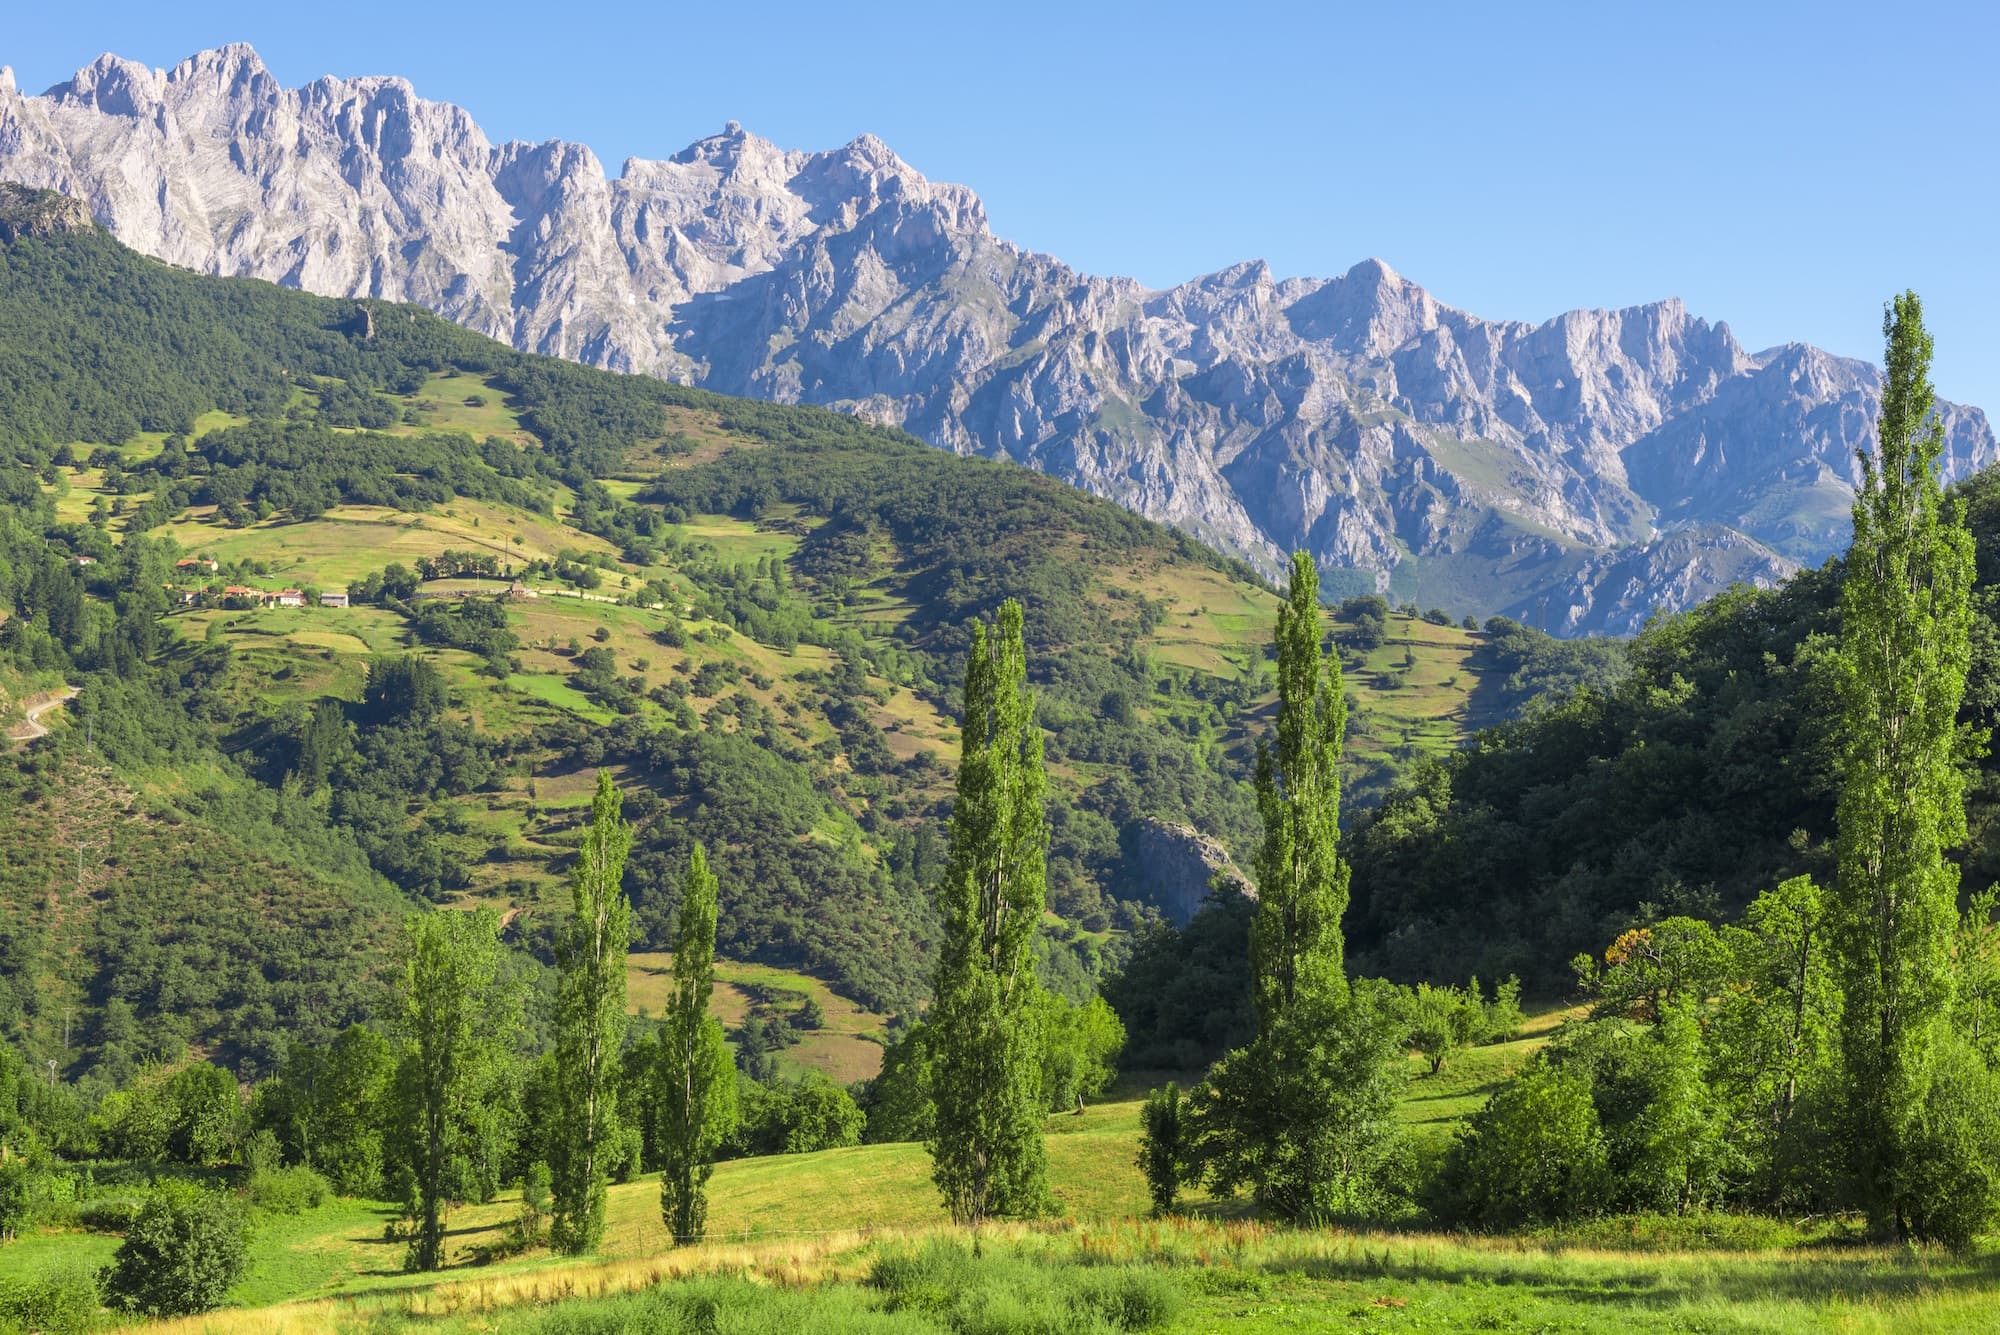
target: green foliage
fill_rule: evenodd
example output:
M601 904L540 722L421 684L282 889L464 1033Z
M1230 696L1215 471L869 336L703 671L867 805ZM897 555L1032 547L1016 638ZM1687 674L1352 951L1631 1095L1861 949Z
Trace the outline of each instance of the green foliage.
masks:
M385 1121L391 1107L396 1057L388 1040L366 1026L354 1025L326 1045L292 1044L276 1077L258 1086L252 1106L252 1123L275 1134L286 1159L322 1172L337 1191L349 1196L379 1196L383 1190Z
M929 1138L935 1179L954 1220L976 1223L995 1216L1040 1215L1048 1206L1036 1024L1039 992L1031 951L1044 912L1048 832L1041 734L1028 688L1021 607L1011 600L1003 604L993 636L976 623L965 677L961 759L951 823L950 855L935 897L944 932L928 1019L935 1053L931 1088L935 1111Z
M1833 922L1845 998L1843 1048L1852 1094L1852 1170L1877 1229L1923 1237L1934 1183L1914 1141L1934 1070L1932 1054L1947 1030L1951 998L1950 950L1957 920L1958 871L1945 853L1965 837L1964 780L1956 762L1972 738L1961 733L1958 716L1971 663L1973 547L1962 504L1947 506L1936 473L1944 442L1928 377L1932 346L1915 293L1905 293L1884 314L1886 374L1874 456L1864 450L1840 605L1840 643L1834 681L1839 710L1838 871Z
M546 1162L537 1159L529 1165L521 1178L521 1201L514 1225L516 1245L523 1250L539 1246L546 1240L549 1231L552 1200L552 1174Z
M1512 1228L1528 1222L1573 1219L1601 1208L1608 1179L1607 1153L1588 1078L1577 1069L1540 1064L1503 1087L1472 1119L1467 1131L1453 1145L1440 1172L1431 1208L1446 1218L1487 1228Z
M101 1328L103 1321L97 1277L87 1265L71 1262L57 1264L28 1280L13 1279L0 1281L0 1330L37 1335L81 1335Z
M260 1167L253 1170L245 1180L245 1197L253 1207L273 1214L296 1215L319 1209L332 1195L329 1182L312 1169L303 1165Z
M661 1206L663 1219L678 1245L699 1241L705 1232L706 1188L716 1153L737 1122L737 1083L720 1022L708 1013L714 978L714 946L718 908L718 882L708 869L705 850L697 843L689 858L673 952L674 992L660 1035L656 1072L656 1142L661 1163Z
M600 771L589 828L572 877L572 914L558 937L556 1043L558 1107L548 1143L555 1195L550 1236L558 1250L574 1255L593 1250L602 1239L612 1142L618 1131L617 1091L620 1073L617 1059L625 1033L626 958L630 941L629 906L621 886L623 867L633 835L622 817L620 797L608 774Z
M1142 1138L1137 1163L1146 1180L1154 1214L1158 1216L1172 1213L1177 1205L1181 1184L1190 1177L1192 1154L1186 1104L1177 1085L1170 1080L1165 1086L1150 1092L1141 1112Z
M1134 1266L1077 1267L985 1260L957 1241L938 1239L914 1249L884 1251L871 1268L867 1283L884 1295L889 1312L909 1312L932 1317L942 1329L972 1332L1054 1332L1081 1335L1104 1331L1148 1331L1166 1326L1178 1316L1185 1301L1176 1286L1157 1270Z
M1759 896L1746 911L1741 927L1723 934L1732 956L1728 978L1720 982L1708 1036L1716 1057L1710 1063L1716 1091L1730 1111L1729 1141L1748 1164L1745 1189L1752 1199L1805 1203L1825 1199L1824 1187L1799 1181L1799 1167L1824 1160L1824 1146L1811 1143L1815 1128L1800 1119L1804 1100L1837 1090L1836 1055L1841 999L1831 956L1825 894L1809 877L1796 877Z
M1480 670L1469 707L1489 718L1512 717L1537 700L1558 701L1580 691L1599 695L1615 687L1628 669L1625 641L1609 639L1559 639L1504 617L1488 618L1471 664Z
M1105 979L1101 991L1123 1021L1127 1036L1122 1063L1129 1069L1199 1069L1252 1038L1257 1021L1251 999L1248 963L1249 927L1256 903L1232 887L1213 892L1185 926L1178 928L1164 922L1152 924L1135 940L1125 966Z
M1250 933L1252 986L1261 1031L1287 1015L1337 1003L1346 990L1341 922L1347 908L1349 871L1339 854L1339 762L1347 717L1339 660L1322 655L1317 567L1307 553L1294 554L1290 587L1278 615L1276 639L1279 702L1274 744L1258 743L1257 792L1264 837L1254 866L1259 898Z
M183 1181L169 1180L156 1188L130 1227L102 1283L111 1306L140 1315L156 1317L194 1314L215 1309L245 1269L250 1229L242 1209L232 1197Z
M1196 1157L1212 1189L1224 1195L1248 1187L1260 1209L1280 1218L1305 1221L1390 1216L1405 1204L1405 1161L1394 1109L1403 1085L1404 1024L1400 1000L1386 984L1360 980L1340 999L1307 1012L1293 1011L1217 1063L1190 1096Z
M1519 975L1533 992L1556 993L1571 982L1564 964L1632 927L1673 915L1707 918L1739 911L1758 891L1815 867L1832 832L1831 756L1826 741L1825 633L1831 626L1833 581L1827 572L1809 570L1775 591L1735 590L1681 615L1655 621L1629 646L1630 673L1605 692L1583 692L1480 735L1471 746L1418 773L1357 821L1346 844L1355 867L1349 930L1365 963L1403 981L1461 974Z
M1409 1045L1429 1062L1431 1075L1439 1074L1450 1056L1483 1039L1486 1032L1486 1013L1478 994L1476 979L1470 991L1420 982L1411 994L1406 1013Z
M1970 1251L2000 1210L2000 1129L1993 1112L2000 1104L2000 1077L1956 1035L1948 1033L1937 1043L1919 1104L1908 1112L1903 1144L1903 1166L1897 1185L1897 1207L1909 1234L1960 1251Z
M1126 1035L1114 1009L1101 997L1093 996L1080 1005L1044 991L1037 1000L1034 1027L1041 1039L1041 1104L1049 1112L1081 1108L1085 1099L1097 1097L1110 1085Z
M1290 589L1276 621L1279 700L1275 747L1259 746L1256 787L1265 836L1257 859L1258 901L1249 929L1251 988L1257 1016L1257 1036L1216 1064L1192 1096L1197 1156L1213 1186L1225 1193L1249 1185L1260 1208L1292 1221L1352 1216L1393 1208L1399 1159L1393 1108L1402 1080L1402 1050L1407 1028L1400 999L1386 985L1349 986L1340 923L1347 905L1348 869L1340 857L1338 762L1345 720L1339 663L1323 659L1316 565L1306 553L1294 556Z
M746 1079L741 1082L738 1102L741 1117L732 1144L738 1152L751 1155L808 1153L860 1144L867 1119L851 1094L819 1072L809 1072L799 1080L762 1083Z
M935 1106L931 1090L934 1060L930 1030L920 1023L909 1027L885 1047L880 1072L868 1083L863 1107L866 1115L865 1137L868 1142L927 1141L932 1135Z
M481 1129L478 1105L500 1073L503 1055L511 1045L515 1000L499 976L498 918L488 909L419 915L408 919L399 994L398 1028L403 1048L397 1079L401 1157L414 1184L417 1218L406 1264L413 1270L436 1270L443 1264L446 1213L450 1205L454 1162L471 1154Z
M242 1107L236 1081L226 1072L205 1062L192 1062L180 1067L150 1072L105 1099L94 1119L105 1147L124 1157L198 1165L224 1160L232 1154L241 1129Z

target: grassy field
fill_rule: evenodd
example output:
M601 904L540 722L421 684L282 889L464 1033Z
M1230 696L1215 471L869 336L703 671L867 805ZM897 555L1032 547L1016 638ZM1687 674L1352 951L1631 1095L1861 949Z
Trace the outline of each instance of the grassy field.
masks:
M1755 1251L1625 1251L1500 1239L1268 1229L1253 1223L1195 1220L985 1230L975 1251L964 1239L925 1234L840 1234L777 1243L713 1245L634 1261L556 1265L376 1297L231 1313L146 1329L224 1334L332 1330L476 1332L924 1332L1206 1331L1577 1332L1845 1333L1849 1335L1940 1335L1991 1331L2000 1284L1991 1256L1960 1259L1845 1246Z
M976 1257L939 1207L922 1146L891 1144L720 1163L711 1184L710 1239L699 1248L673 1249L660 1222L654 1178L612 1187L606 1241L597 1256L573 1261L537 1255L478 1265L481 1252L499 1243L518 1206L510 1195L451 1215L448 1270L437 1276L403 1274L400 1244L385 1237L391 1206L339 1200L305 1216L263 1220L233 1309L159 1331L290 1332L314 1330L537 1331L1091 1331L1114 1330L1654 1332L1990 1332L2000 1311L2000 1254L1989 1248L1967 1256L1865 1245L1840 1220L1797 1223L1727 1216L1604 1219L1510 1237L1272 1227L1249 1217L1247 1202L1192 1196L1177 1220L1150 1220L1136 1156L1143 1075L1108 1102L1049 1119L1047 1148L1058 1219L983 1230ZM1533 1019L1520 1039L1459 1054L1434 1078L1414 1060L1401 1117L1421 1135L1449 1135L1565 1018L1553 1012ZM0 1279L24 1277L59 1263L103 1263L116 1245L108 1236L71 1233L34 1235L0 1248ZM749 966L723 965L725 1009L749 987L811 982ZM634 957L635 994L657 985L660 957Z
M256 1270L234 1295L245 1307L145 1329L223 1334L333 1330L518 1331L1167 1331L1652 1332L1989 1332L2000 1305L2000 1256L1989 1250L1966 1256L1858 1245L1836 1227L1735 1229L1731 1220L1609 1221L1563 1234L1488 1238L1415 1232L1282 1229L1196 1207L1173 1221L1071 1208L1065 1220L982 1229L975 1250L931 1210L903 1218L891 1204L930 1198L926 1161L915 1146L883 1146L723 1165L716 1172L710 1242L678 1251L665 1245L650 1181L614 1189L612 1235L602 1256L575 1262L538 1258L429 1277L401 1275L379 1229L388 1212L343 1204L266 1231L257 1244ZM1051 1175L1073 1187L1080 1171L1137 1176L1105 1151L1130 1148L1125 1133L1053 1135ZM43 1238L7 1247L8 1271L25 1248L45 1265L56 1253ZM464 1210L453 1228L480 1229ZM109 1240L90 1239L94 1258Z
M743 1022L759 995L773 997L772 1009L787 1016L811 999L820 1005L825 1023L802 1035L797 1045L781 1049L776 1054L780 1070L789 1075L815 1069L843 1085L873 1077L880 1069L883 1048L879 1041L889 1018L865 1009L810 975L761 964L718 960L710 1009L731 1029ZM627 985L628 1010L661 1014L671 994L671 956L665 953L636 952L628 956Z

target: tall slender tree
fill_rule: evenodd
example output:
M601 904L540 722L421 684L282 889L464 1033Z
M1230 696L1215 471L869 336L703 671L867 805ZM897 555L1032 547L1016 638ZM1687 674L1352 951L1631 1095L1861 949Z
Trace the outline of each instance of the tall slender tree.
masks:
M1393 1108L1401 1077L1403 1025L1378 989L1348 986L1341 923L1348 901L1348 869L1338 853L1338 763L1344 734L1345 708L1339 664L1323 655L1316 566L1304 552L1294 555L1289 592L1278 613L1276 635L1279 704L1273 744L1259 748L1256 786L1265 836L1255 863L1259 898L1249 940L1258 1029L1251 1044L1224 1057L1191 1096L1195 1167L1222 1191L1250 1185L1262 1209L1296 1220L1362 1212L1377 1204L1395 1135Z
M1947 503L1936 471L1944 443L1928 373L1933 348L1916 294L1904 293L1885 310L1886 368L1874 455L1864 450L1840 605L1838 863L1834 924L1845 998L1842 1041L1852 1122L1852 1167L1872 1223L1880 1231L1908 1237L1918 1210L1909 1194L1921 1168L1910 1152L1951 1004L1951 945L1957 919L1958 871L1945 852L1966 837L1959 714L1969 667L1973 546L1961 503Z
M976 623L965 675L961 755L947 862L935 894L944 934L927 1023L936 1055L931 1088L934 1116L928 1141L937 1184L955 1221L974 1223L998 1216L1032 1216L1048 1209L1036 1002L1039 991L1031 948L1045 908L1048 832L1043 744L1027 684L1022 608L1011 598L1001 607L994 633Z
M1259 904L1249 933L1253 984L1260 1025L1268 1030L1296 1007L1331 1004L1346 997L1342 919L1349 900L1349 868L1339 854L1339 759L1344 740L1346 707L1339 659L1323 654L1317 568L1308 553L1294 553L1287 599L1279 608L1275 633L1279 703L1273 744L1259 743L1255 786L1264 835L1255 862Z
M714 978L714 951L719 891L702 846L697 843L691 853L678 917L673 956L673 994L661 1033L656 1081L657 1141L662 1162L661 1205L663 1220L678 1245L699 1241L705 1232L706 1190L716 1151L736 1122L736 1077L720 1022L708 1013Z
M557 1115L547 1144L554 1189L550 1235L557 1250L574 1255L594 1250L604 1231L610 1149L619 1131L617 1097L625 1022L625 972L630 933L630 907L621 885L623 868L632 840L632 829L622 816L622 800L608 773L600 772L588 831L572 876L572 913L555 943L558 969L556 1020Z
M444 1222L453 1160L467 1154L477 1133L478 1102L501 1064L514 1023L511 994L499 985L500 946L498 917L484 908L470 912L432 911L407 919L399 992L398 1029L405 1051L398 1075L416 1189L418 1215L407 1263L414 1270L436 1270L444 1263Z

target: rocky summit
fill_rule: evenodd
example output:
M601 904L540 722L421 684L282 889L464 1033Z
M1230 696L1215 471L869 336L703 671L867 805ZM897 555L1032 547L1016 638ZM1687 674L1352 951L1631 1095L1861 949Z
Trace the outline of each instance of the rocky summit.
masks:
M1557 633L1623 632L1737 581L1770 582L1843 546L1857 450L1870 440L1880 372L1802 344L1753 353L1674 299L1618 311L1574 311L1539 325L1483 319L1445 305L1377 259L1330 279L1280 278L1253 261L1165 290L1079 272L993 236L979 198L963 186L930 182L870 135L820 154L788 151L732 125L663 161L632 159L611 179L588 147L557 141L493 145L464 109L419 98L406 80L368 76L283 88L248 47L231 45L160 71L108 55L37 97L0 69L0 177L74 196L125 243L182 267L271 280L320 293L411 300L524 349L757 397L846 408L956 451L1014 459L1175 525L1270 572L1289 548L1314 552L1334 594L1376 590L1458 612L1504 612ZM1995 435L1979 410L1940 402L1951 477L1995 461Z

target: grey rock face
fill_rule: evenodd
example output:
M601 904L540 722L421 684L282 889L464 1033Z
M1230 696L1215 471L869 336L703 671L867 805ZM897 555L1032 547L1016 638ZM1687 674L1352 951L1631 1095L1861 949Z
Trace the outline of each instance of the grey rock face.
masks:
M1275 572L1288 549L1312 550L1336 591L1377 590L1461 612L1504 611L1561 633L1632 630L1656 607L1678 609L1739 578L1769 581L1844 545L1856 449L1870 441L1880 374L1798 344L1754 354L1674 300L1618 311L1573 311L1541 325L1487 321L1444 305L1376 259L1333 279L1280 279L1254 261L1162 291L1081 273L992 236L980 200L965 187L928 181L871 135L824 153L787 152L734 126L663 161L631 159L612 180L588 148L563 142L491 144L463 109L422 99L400 78L327 79L285 90L247 46L201 53L164 73L107 56L36 98L0 71L0 176L69 194L135 249L205 272L258 277L326 294L411 300L521 348L738 394L849 409L960 452L1010 458L1094 491ZM1942 404L1953 477L1994 461L1995 435L1978 410Z
M1133 836L1134 871L1147 897L1176 925L1183 925L1196 914L1212 885L1222 882L1255 899L1256 892L1219 843L1187 825L1143 817L1137 824Z

